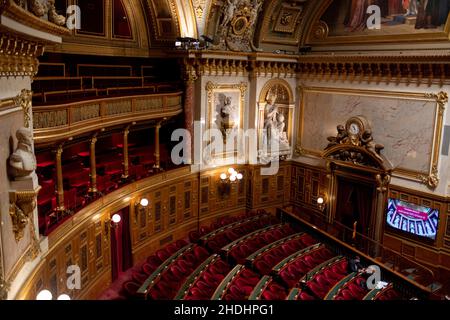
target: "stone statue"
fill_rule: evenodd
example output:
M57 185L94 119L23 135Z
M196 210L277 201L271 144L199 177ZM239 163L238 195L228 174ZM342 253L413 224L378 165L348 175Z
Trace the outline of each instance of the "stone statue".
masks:
M48 20L60 26L65 25L66 21L66 20L65 16L57 14L55 4L55 0L47 0L48 14Z
M289 149L289 143L285 129L286 126L285 121L285 116L279 111L278 107L275 103L277 99L277 94L269 93L266 100L267 101L265 109L264 128L264 132L265 134L263 142L266 146L270 145L272 141L278 141L280 149Z
M17 130L16 135L18 141L18 145L14 153L10 156L8 161L9 165L9 172L11 177L15 180L22 180L30 176L36 169L37 165L35 156L33 152L32 147L33 142L31 133L29 129L23 127Z
M235 108L232 104L232 97L228 96L225 96L223 100L223 104L220 109L219 113L220 117L217 122L222 133L225 139L228 134L229 131L234 128L235 124L234 114L235 112Z
M372 154L381 161L383 161L383 159L380 155L380 151L384 149L384 146L380 144L376 144L373 140L372 132L369 128L363 132L361 139L361 142L364 147Z
M333 137L329 137L326 139L330 142L327 147L328 148L346 142L348 137L347 131L343 125L338 125L337 127L337 131L338 133L336 137L332 136Z
M234 16L234 13L237 7L238 1L239 0L226 0L226 5L227 5L224 11L224 14L223 19L221 25L223 27L225 27L230 23Z
M47 13L47 20L57 25L62 26L66 23L66 17L57 13L55 5L55 0L16 0L15 2L20 6L26 9L26 7L30 11L36 16L40 18L44 18Z
M264 128L267 140L266 141L267 145L268 143L269 145L272 138L272 133L276 132L277 120L278 108L275 103L277 99L277 95L269 92L269 93L266 99L265 113L264 124Z

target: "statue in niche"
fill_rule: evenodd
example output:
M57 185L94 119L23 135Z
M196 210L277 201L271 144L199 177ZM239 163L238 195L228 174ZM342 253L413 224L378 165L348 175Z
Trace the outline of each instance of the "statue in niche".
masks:
M289 148L289 142L285 130L285 116L279 111L278 107L275 103L278 97L276 93L269 92L266 101L264 120L264 135L263 144L267 147L269 147L273 141L278 141L280 149L284 149Z
M29 129L22 127L16 131L16 136L18 140L18 145L15 151L9 158L8 162L9 166L9 173L11 177L15 180L23 180L27 178L36 170L37 164L35 156L32 149L32 145L33 143L31 131Z
M236 107L232 103L232 97L230 96L221 95L219 98L220 101L222 101L222 105L220 106L219 117L216 122L218 126L222 132L224 139L224 141L231 131L235 126L235 117Z

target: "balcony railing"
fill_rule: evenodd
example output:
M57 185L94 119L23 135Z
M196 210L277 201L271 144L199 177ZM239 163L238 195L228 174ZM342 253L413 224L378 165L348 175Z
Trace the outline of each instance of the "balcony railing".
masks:
M415 284L426 292L432 293L440 289L435 273L429 268L413 260L403 256L375 241L359 233L354 233L354 230L336 221L329 223L327 217L321 213L311 214L303 214L288 207L280 209L282 213L294 217L302 222L305 222L324 236L331 237L340 241L374 259L381 265L406 279L410 282Z
M33 122L35 141L36 144L45 143L49 143L76 135L96 130L110 126L118 125L127 123L175 116L182 112L182 91L173 93L155 94L97 99L50 106L37 106L33 107Z

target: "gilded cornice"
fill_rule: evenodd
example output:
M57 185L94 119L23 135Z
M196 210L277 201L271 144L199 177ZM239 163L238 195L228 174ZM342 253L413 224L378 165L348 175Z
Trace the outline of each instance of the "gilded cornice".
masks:
M28 76L32 77L37 73L39 62L37 58L44 53L44 44L32 41L21 39L5 34L0 34L0 76L4 77L15 76Z

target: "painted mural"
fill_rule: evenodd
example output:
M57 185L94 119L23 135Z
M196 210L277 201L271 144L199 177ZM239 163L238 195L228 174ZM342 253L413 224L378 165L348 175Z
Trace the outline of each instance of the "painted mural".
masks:
M329 30L328 36L350 36L373 35L407 35L416 33L420 34L444 31L446 23L448 19L450 8L450 0L335 0L326 11L321 20L327 23ZM381 26L377 29L368 29L367 22L372 13L367 13L368 9L372 5L376 5L380 8L381 14Z

